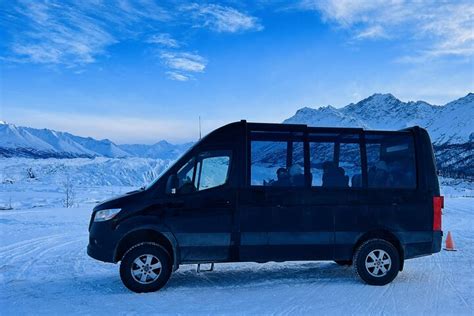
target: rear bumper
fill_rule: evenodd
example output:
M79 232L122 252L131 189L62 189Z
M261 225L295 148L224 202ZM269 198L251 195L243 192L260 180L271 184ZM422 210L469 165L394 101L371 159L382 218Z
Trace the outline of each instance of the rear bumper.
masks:
M440 252L441 248L443 232L441 231L432 231L432 237L431 242L426 241L426 242L409 243L404 245L405 255L405 259L415 258L418 257L425 256Z
M440 252L442 244L443 231L434 231L433 233L432 252L432 253L436 253Z

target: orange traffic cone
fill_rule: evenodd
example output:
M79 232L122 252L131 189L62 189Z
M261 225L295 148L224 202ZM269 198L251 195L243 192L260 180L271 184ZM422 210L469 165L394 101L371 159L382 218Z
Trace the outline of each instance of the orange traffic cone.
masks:
M449 251L456 251L453 239L449 230L448 233L446 240L446 245L444 249L444 250Z

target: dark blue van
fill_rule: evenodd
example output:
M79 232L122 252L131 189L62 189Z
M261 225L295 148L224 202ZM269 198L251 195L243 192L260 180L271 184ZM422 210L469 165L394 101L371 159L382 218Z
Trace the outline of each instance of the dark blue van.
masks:
M392 281L403 268L404 260L439 252L441 247L441 210L443 206L432 147L428 133L423 128L413 127L398 131L371 131L355 128L321 128L302 125L250 123L239 121L217 129L198 142L158 179L147 187L101 203L94 208L89 228L90 236L87 254L96 259L107 262L121 262L120 273L124 285L134 292L156 291L165 285L173 271L185 263L252 262L311 260L333 260L342 265L351 265L364 282L374 285L383 285Z

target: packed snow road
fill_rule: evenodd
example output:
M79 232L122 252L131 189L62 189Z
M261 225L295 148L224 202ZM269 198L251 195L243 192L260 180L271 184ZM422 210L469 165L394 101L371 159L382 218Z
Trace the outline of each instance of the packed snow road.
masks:
M86 248L88 237L87 229L91 206L68 209L60 208L39 208L19 210L0 210L0 315L33 314L144 314L148 313L171 314L343 314L474 314L474 198L447 198L443 221L443 228L452 232L458 251L441 253L407 261L404 270L391 284L381 287L367 286L354 276L352 268L339 266L331 262L217 264L214 272L196 274L195 266L183 266L174 274L166 287L159 292L147 294L136 294L129 291L122 285L118 273L118 265L101 263L86 256Z

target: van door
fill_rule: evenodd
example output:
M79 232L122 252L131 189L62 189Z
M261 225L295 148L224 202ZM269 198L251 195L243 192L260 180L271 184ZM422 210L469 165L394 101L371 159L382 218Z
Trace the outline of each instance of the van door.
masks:
M239 202L241 239L240 256L241 260L267 261L272 260L280 261L287 260L313 259L327 256L333 250L333 220L331 216L319 216L316 225L312 225L311 211L308 207L309 183L310 182L307 164L305 160L307 149L304 144L305 133L301 129L293 131L279 131L251 132L249 149L250 183L249 187L243 191Z
M214 148L210 149L202 149L194 155L180 167L176 174L177 183L173 186L175 191L168 195L169 197L165 204L167 210L166 223L172 230L178 242L182 262L205 262L228 261L230 257L231 236L236 197L236 190L232 180L235 174L233 166L234 162L232 150L225 148Z
M320 255L319 259L351 260L353 247L361 231L374 220L367 215L367 201L362 164L363 148L361 144L361 132L346 132L342 131L329 133L315 132L309 133L311 184L311 194L307 197L312 216L307 219L311 224L313 230L322 230L321 239L322 244L314 248ZM324 247L324 243L330 243L335 246L331 249ZM327 224L330 220L332 225Z

